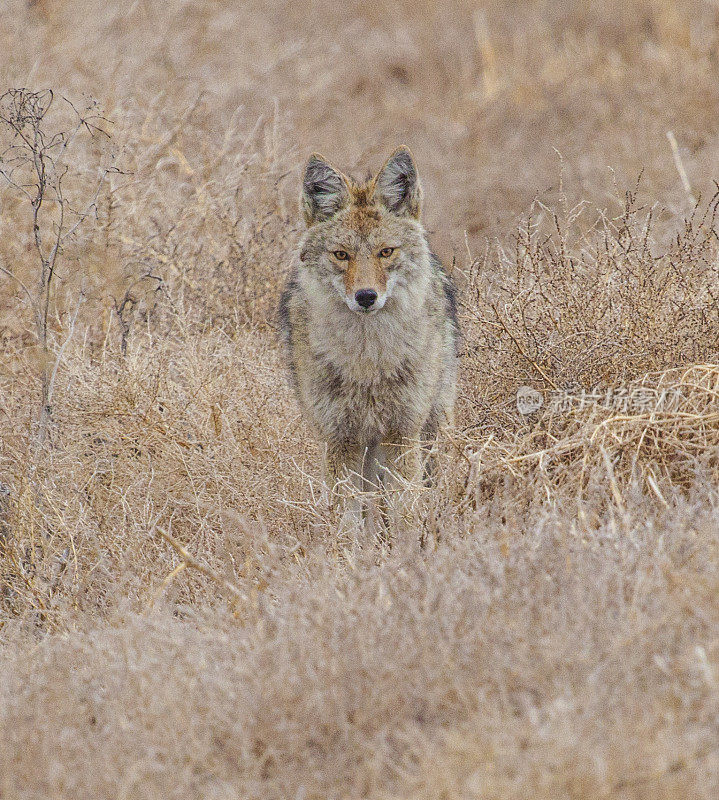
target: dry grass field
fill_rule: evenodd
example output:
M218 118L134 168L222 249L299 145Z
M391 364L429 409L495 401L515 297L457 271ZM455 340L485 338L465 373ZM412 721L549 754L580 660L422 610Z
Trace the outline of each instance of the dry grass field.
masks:
M0 14L0 309L0 796L2 800L199 799L356 800L709 800L719 797L719 375L719 4L714 0L554 0L418 0L389 3L264 0L2 0ZM417 492L410 519L392 529L390 542L352 541L323 501L320 449L303 424L291 394L277 338L276 303L301 226L296 202L302 165L313 149L352 172L375 168L401 142L413 148L425 189L425 218L434 246L459 285L463 340L457 429L441 448L436 486ZM525 385L541 393L542 407L520 415L516 391Z

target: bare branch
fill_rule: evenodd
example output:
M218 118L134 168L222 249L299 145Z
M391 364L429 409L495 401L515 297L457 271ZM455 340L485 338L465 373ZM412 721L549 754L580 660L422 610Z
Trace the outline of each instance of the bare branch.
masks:
M240 600L247 601L247 596L236 585L218 575L216 572L201 562L188 552L186 548L168 532L162 528L158 527L156 529L158 534L174 548L188 566L197 570L213 581L232 597L235 601Z
M10 132L10 143L0 153L0 174L9 185L17 190L29 201L31 209L32 238L38 258L37 289L35 294L9 270L1 268L3 273L17 282L30 302L34 313L37 343L43 354L40 378L42 399L38 445L42 444L50 411L50 401L58 365L73 329L82 299L82 294L72 320L69 335L59 352L51 373L49 354L50 350L48 324L53 293L53 286L63 242L74 233L96 206L101 188L110 169L101 170L89 202L82 212L75 212L63 192L63 182L71 168L65 161L78 135L84 130L92 136L97 132L110 135L95 123L105 118L97 112L97 104L93 101L82 112L67 98L61 97L75 116L70 128L57 130L46 116L54 101L54 93L50 90L35 92L25 89L11 89L0 96L0 129ZM49 204L58 209L53 221L41 212ZM69 215L77 215L70 226Z

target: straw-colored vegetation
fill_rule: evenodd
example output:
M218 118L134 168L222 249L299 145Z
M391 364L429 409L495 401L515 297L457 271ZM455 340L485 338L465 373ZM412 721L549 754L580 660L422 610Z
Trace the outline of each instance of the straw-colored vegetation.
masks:
M4 0L0 14L0 527L0 794L1 798L283 798L682 800L719 797L719 250L714 177L719 178L719 6L707 0L605 2L308 2ZM323 500L319 452L293 402L276 336L275 305L300 228L296 202L301 164L313 149L352 171L375 167L402 141L411 146L421 170L432 242L459 284L463 347L457 431L441 447L436 487L418 492L412 518L394 526L389 542L352 541ZM519 414L519 390L539 408Z

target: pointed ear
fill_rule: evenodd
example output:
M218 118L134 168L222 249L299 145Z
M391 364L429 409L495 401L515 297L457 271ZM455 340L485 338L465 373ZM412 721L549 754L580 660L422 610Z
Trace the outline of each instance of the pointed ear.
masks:
M300 201L306 224L310 226L316 223L330 218L348 202L349 194L346 178L319 154L313 153L310 157L306 166L303 181Z
M375 196L391 211L401 216L410 216L419 220L421 209L422 191L413 157L408 147L402 145L394 151L380 171L375 179Z

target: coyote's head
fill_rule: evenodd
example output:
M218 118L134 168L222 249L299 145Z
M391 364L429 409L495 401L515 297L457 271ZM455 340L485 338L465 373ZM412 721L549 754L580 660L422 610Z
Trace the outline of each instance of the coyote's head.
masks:
M406 289L427 262L428 254L425 236L419 221L422 193L414 160L408 148L402 145L390 157L375 177L363 183L357 182L336 169L318 154L311 155L305 170L300 202L308 230L302 242L300 258L313 279L322 286L334 289L350 310L359 314L370 314L380 311L391 298Z

